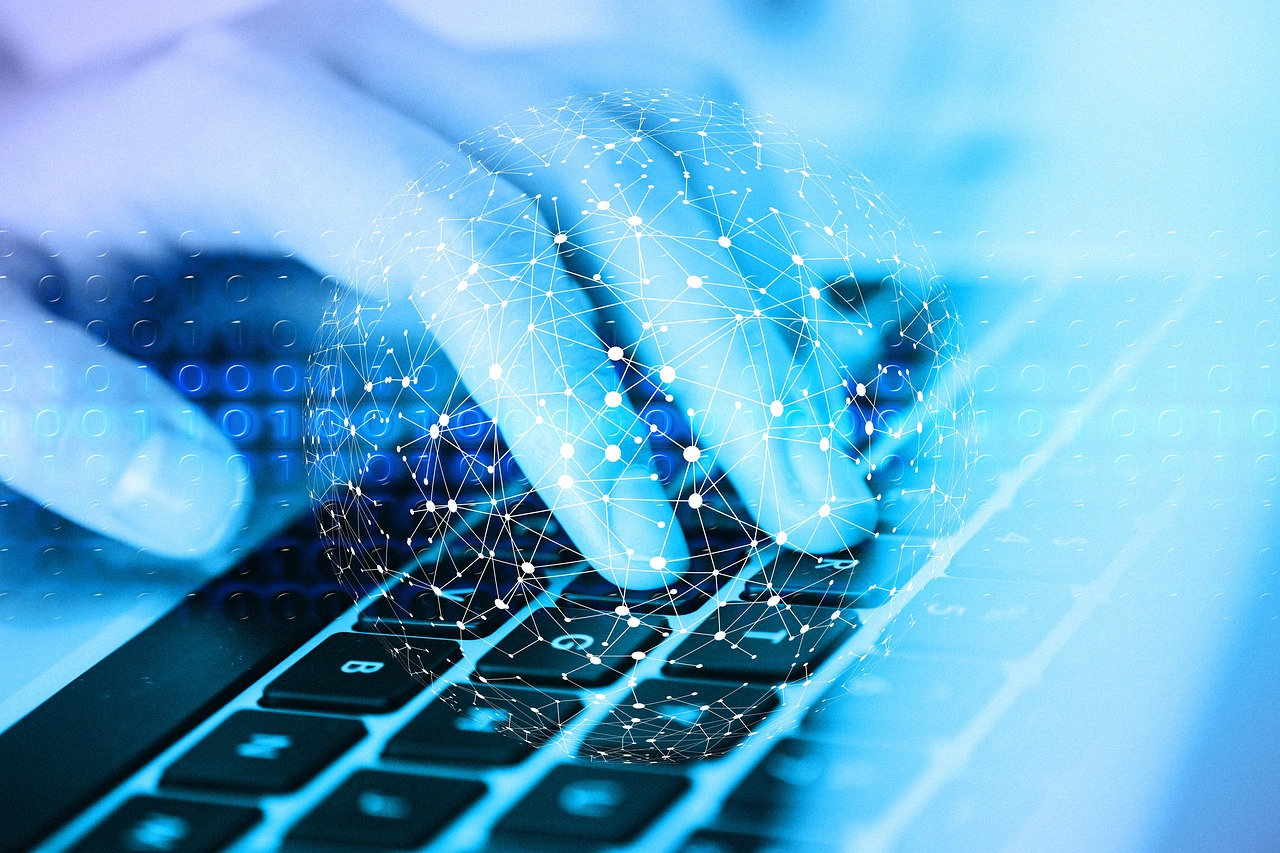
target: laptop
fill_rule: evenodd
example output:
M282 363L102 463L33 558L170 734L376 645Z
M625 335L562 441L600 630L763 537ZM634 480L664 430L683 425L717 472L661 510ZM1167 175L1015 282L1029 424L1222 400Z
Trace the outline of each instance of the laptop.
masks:
M948 281L970 339L976 444L963 523L943 540L888 531L849 560L810 571L771 571L787 554L761 549L713 589L690 586L644 615L662 624L700 624L727 609L750 610L775 595L839 625L820 644L796 645L796 625L746 619L735 642L750 654L672 675L653 654L651 678L580 679L565 687L561 655L598 640L581 621L535 656L498 656L498 647L537 623L538 602L601 608L619 593L607 584L555 579L503 618L482 624L465 585L424 602L411 584L412 567L355 601L305 501L277 501L278 529L201 584L161 566L142 581L106 571L110 548L59 551L71 535L63 523L11 496L2 504L7 522L46 532L38 554L2 551L10 568L0 606L8 676L0 714L0 851L158 851L599 849L637 851L1186 849L1268 847L1280 836L1266 804L1276 725L1266 717L1274 609L1269 487L1277 477L1264 336L1274 336L1274 285L1223 264L1134 261L1130 272L1079 257L1035 262L973 265ZM746 702L754 717L723 713L726 683L738 691L783 684L770 702ZM635 755L593 751L593 731L635 730ZM281 353L250 345L226 357L268 374ZM273 452L285 463L296 436L283 434ZM284 410L300 412L300 391Z

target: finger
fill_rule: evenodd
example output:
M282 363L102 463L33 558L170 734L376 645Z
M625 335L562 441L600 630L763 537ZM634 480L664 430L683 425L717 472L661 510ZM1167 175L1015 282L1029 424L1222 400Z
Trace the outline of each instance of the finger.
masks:
M431 358L438 350L458 366L462 384L493 419L525 475L582 553L616 585L634 590L665 586L683 569L688 553L664 492L649 471L648 425L636 415L621 392L619 378L598 329L603 317L559 259L560 243L543 222L556 219L554 209L544 213L541 202L467 161L434 175L429 193L413 188L379 230L389 236L363 246L366 262L356 280L372 295L381 287L387 304L397 299L391 279L414 281L413 296L423 330L431 334L430 344L414 359ZM449 442L449 411L428 429L428 442ZM379 328L368 335L381 339L386 333Z
M263 251L275 247L274 234L287 230L290 250L312 267L325 272L343 271L347 258L334 256L331 245L354 246L422 168L450 150L439 137L399 113L381 106L314 63L292 60L286 65L248 49L232 35L215 32L196 38L125 86L117 97L95 98L36 127L23 152L29 162L16 196L31 228L40 222L39 210L70 209L81 217L72 227L120 219L120 211L146 211L147 234L174 240L189 230L199 230L212 250L228 235L237 234L237 245ZM562 394L582 383L604 388L610 369L598 341L586 340L588 323L513 340L508 333L474 337L471 332L489 328L468 302L448 319L473 325L450 330L444 322L430 330L459 369L464 383L503 427L514 411L537 412L529 394L556 384L555 435L515 433L513 453L592 563L626 586L660 586L667 577L660 561L681 562L685 546L671 526L650 525L662 493L655 482L612 473L613 460L595 458L622 440L626 424L604 427L592 437L590 422L606 391L582 404ZM490 341L510 349L530 378L529 389L516 391L509 406L488 375L500 352L483 349ZM100 127L93 157L76 156L73 129L80 120ZM406 298L420 274L410 263L396 266L389 284ZM585 436L593 451L574 461L558 454L574 435ZM422 214L438 232L438 217L466 220L468 212L457 204ZM126 176L98 167L100 163L142 163L143 174ZM559 494L557 466L571 481L593 484L568 494ZM86 164L76 180L54 179L68 161ZM55 191L68 186L90 203L78 207ZM191 104L225 104L215 116L205 115ZM546 318L555 324L581 314L576 309ZM645 447L619 457L642 465ZM528 324L515 322L511 311L509 328L523 334ZM423 315L433 314L432 297L423 297ZM43 174L54 193L28 175ZM515 289L510 301L525 305Z
M819 360L788 342L771 316L768 288L752 287L736 267L712 219L689 203L694 190L681 178L683 162L675 151L605 117L576 115L572 131L617 146L590 161L575 202L597 210L571 238L575 263L596 264L614 296L633 365L690 409L715 415L700 428L697 456L704 469L718 463L750 506L760 525L793 546L818 551L838 550L864 537L874 524L874 502L853 462L830 450L831 411L825 397L842 380Z
M72 324L50 317L11 290L5 294L5 335L0 360L0 404L5 430L3 474L8 484L77 523L165 557L197 558L216 550L242 522L251 495L247 468L232 446L196 408L145 367L114 352Z

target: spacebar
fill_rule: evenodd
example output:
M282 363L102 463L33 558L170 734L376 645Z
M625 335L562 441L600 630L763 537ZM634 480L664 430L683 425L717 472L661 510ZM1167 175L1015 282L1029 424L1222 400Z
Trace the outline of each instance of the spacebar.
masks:
M169 612L0 735L0 803L4 804L4 830L0 834L0 853L15 853L29 848L152 758L278 663L318 630L318 624L302 618L286 622L268 616L237 621L201 604L199 593Z

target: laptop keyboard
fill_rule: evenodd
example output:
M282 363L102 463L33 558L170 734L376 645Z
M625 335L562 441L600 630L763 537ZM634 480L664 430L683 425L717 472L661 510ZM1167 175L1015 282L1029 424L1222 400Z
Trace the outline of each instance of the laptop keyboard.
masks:
M845 848L860 831L896 821L894 810L927 775L963 764L937 747L980 737L981 719L1010 687L1009 663L1033 658L1080 600L1081 589L1105 575L1118 547L1070 525L1069 500L996 512L1019 488L991 477L979 499L992 502L954 554L939 558L935 543L904 534L916 509L907 495L888 497L880 537L852 554L821 559L746 547L741 531L682 520L695 560L689 575L670 591L623 593L592 572L556 572L576 560L548 537L512 542L509 554L484 553L462 540L450 551L459 561L487 559L515 570L466 571L439 588L409 570L383 594L355 603L333 577L326 549L297 537L278 540L206 593L229 613L309 609L333 618L331 625L56 835L42 850L161 851L618 849L698 853ZM623 608L650 628L591 664L552 643L530 644L529 631L576 646L602 644L609 624L587 616ZM803 643L803 625L830 625L816 645ZM733 644L704 644L719 629ZM544 732L541 744L514 735ZM629 726L630 742L619 742L618 727ZM846 671L831 690L817 686Z

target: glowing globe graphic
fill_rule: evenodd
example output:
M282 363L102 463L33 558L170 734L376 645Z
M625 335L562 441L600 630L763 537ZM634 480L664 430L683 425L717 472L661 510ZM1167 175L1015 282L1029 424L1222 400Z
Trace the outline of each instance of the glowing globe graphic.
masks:
M730 104L671 94L618 93L572 99L517 115L463 144L390 203L359 247L357 260L327 313L312 369L307 450L319 521L344 583L365 602L359 629L378 633L413 672L428 682L441 671L440 647L467 675L443 697L469 720L542 744L578 713L592 721L564 745L584 757L652 763L715 755L747 737L788 692L822 689L847 665L861 610L884 603L920 566L902 537L934 546L958 524L970 450L970 392L958 318L921 245L867 180L769 118Z

